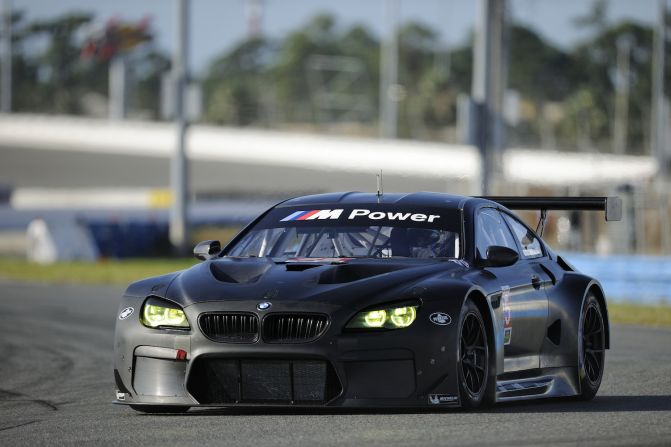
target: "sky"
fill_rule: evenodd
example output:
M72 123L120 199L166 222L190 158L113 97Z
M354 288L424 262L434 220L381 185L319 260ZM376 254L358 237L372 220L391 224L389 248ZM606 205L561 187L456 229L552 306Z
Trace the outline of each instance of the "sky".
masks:
M13 7L26 13L28 20L52 18L74 12L91 12L102 26L111 16L134 22L150 15L159 47L167 51L173 48L175 36L173 31L176 27L176 0L12 0ZM339 25L345 27L358 23L370 27L378 36L383 33L385 0L260 0L264 6L262 24L263 34L273 37L281 37L321 13L329 13L335 16ZM190 68L196 75L200 74L214 58L247 36L246 0L191 0L191 13ZM592 2L588 0L510 0L510 10L514 20L530 26L554 44L567 48L588 37L573 26L572 18L588 13ZM464 42L473 26L476 14L477 0L399 0L399 21L417 21L425 23L439 32L441 42L449 47ZM612 23L627 19L650 24L655 20L657 0L609 0L608 20Z

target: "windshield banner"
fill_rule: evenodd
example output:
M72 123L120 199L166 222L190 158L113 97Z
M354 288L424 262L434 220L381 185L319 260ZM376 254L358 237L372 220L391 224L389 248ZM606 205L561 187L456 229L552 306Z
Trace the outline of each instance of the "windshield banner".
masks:
M304 208L277 208L271 211L258 225L263 228L304 226L378 226L426 228L458 230L460 226L460 215L458 210L448 208L442 209L418 207L404 207L381 204L367 205L363 204L357 207L327 208L310 209Z

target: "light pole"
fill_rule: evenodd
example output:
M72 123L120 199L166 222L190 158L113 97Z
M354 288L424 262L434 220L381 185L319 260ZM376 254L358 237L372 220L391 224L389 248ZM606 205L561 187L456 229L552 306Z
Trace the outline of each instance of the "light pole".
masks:
M385 0L385 27L386 37L383 38L381 51L380 68L380 136L383 138L397 138L398 116L398 102L399 98L397 81L398 63L398 42L397 31L399 0Z
M632 43L631 36L627 35L617 39L617 81L616 86L615 109L613 143L613 151L617 154L624 154L626 150L628 130L628 126L630 83L630 59Z
M2 11L2 51L2 64L0 74L0 88L1 92L0 109L3 113L10 113L12 109L12 4L11 0L4 0Z
M172 72L174 96L174 116L176 136L176 147L171 162L171 169L170 176L172 196L173 201L170 212L170 221L169 236L175 252L181 255L186 254L189 233L188 222L188 160L186 154L186 136L188 123L186 119L184 99L186 84L188 80L188 46L189 0L176 0L177 4L176 13L176 38Z
M506 85L507 61L507 37L505 31L505 11L507 3L505 0L478 0L478 15L475 28L475 40L473 50L472 98L475 104L477 129L476 136L476 142L481 158L481 194L486 195L491 193L492 186L501 171L501 162L503 147L503 128L502 115L503 97Z

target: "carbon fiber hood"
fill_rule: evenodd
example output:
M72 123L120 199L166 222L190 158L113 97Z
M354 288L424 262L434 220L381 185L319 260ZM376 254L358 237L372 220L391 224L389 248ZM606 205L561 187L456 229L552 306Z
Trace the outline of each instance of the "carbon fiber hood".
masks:
M275 302L284 301L298 302L306 300L332 305L346 305L351 302L369 301L373 303L376 299L388 299L388 293L399 299L405 297L405 292L427 278L466 270L465 266L458 262L427 260L426 262L417 260L327 260L281 263L265 258L253 259L222 258L201 263L176 275L163 296L184 306L207 301L258 301L267 300Z

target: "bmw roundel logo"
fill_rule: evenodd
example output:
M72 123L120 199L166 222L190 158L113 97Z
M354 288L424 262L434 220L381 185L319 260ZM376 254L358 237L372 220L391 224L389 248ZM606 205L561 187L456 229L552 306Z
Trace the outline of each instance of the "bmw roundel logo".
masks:
M272 304L269 302L262 302L257 305L257 309L261 311L267 310L271 308Z

